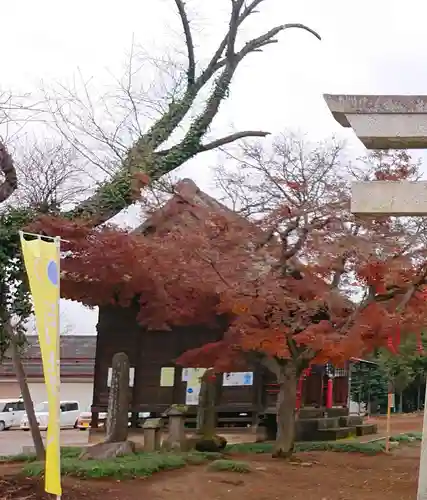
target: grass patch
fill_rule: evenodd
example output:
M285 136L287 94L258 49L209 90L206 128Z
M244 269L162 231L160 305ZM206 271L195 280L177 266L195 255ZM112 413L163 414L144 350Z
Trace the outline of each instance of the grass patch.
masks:
M300 442L295 445L295 452L326 451L354 453L360 453L370 455L375 455L385 450L385 438L377 441L368 443L363 443L353 440L327 441L315 442ZM271 442L263 442L259 443L239 443L226 446L226 452L233 454L255 454L272 453L274 444ZM391 436L390 441L402 443L408 443L422 440L422 432L411 432L403 434Z
M423 433L421 432L411 432L406 434L407 436L412 437L417 441L422 441Z
M216 460L222 459L223 457L222 453L210 452L204 452L192 451L182 455L188 464L195 465L199 465Z
M392 441L396 443L412 443L416 441L422 441L423 437L423 433L421 432L407 432L403 434L398 434L395 436L390 436L390 441ZM384 440L382 441L385 441L385 437Z
M384 451L384 443L380 442L368 443L360 443L356 441L350 442L351 441L339 442L321 441L319 442L305 442L297 443L295 447L295 452L324 451L328 451L354 453L361 453L369 455L374 455ZM237 443L239 444L229 445L226 449L226 451L232 454L252 454L273 453L273 443Z
M247 462L230 460L220 459L221 460L216 460L211 463L208 467L209 470L220 472L221 471L227 471L239 473L246 473L251 472L251 467Z
M101 460L79 460L76 451L72 450L68 450L66 454L62 456L61 465L61 470L64 475L85 478L95 478L112 477L118 479L141 477L147 477L157 472L185 467L187 464L194 465L201 465L222 458L222 453L193 452L180 454L168 453L138 453L113 459ZM44 463L37 462L33 460L26 463L23 468L23 473L31 477L44 475Z
M422 439L422 432L410 432L412 433L407 433L394 436L390 436L390 441L402 443L407 443L417 441L421 441Z
M160 452L156 453L138 453L114 459L102 460L79 460L78 458L82 450L77 447L66 447L61 449L61 468L63 474L77 477L96 478L111 477L119 479L150 476L157 472L185 467L187 464L194 465L200 465L210 462L208 469L238 472L242 473L250 471L250 466L245 462L224 459L224 455L220 453L199 452L195 451L177 454ZM379 441L368 443L362 443L355 441L343 441L329 442L306 442L296 443L295 452L326 451L349 453L360 453L368 455L375 455L384 451L384 441ZM23 473L28 476L42 476L44 472L44 463L37 462L34 455L22 454L14 456L0 458L4 462L23 462ZM226 446L225 454L254 454L273 453L273 443L269 442L261 443L240 443ZM395 441L404 443L422 439L422 433L407 433L390 438Z
M29 454L21 453L20 454L8 456L4 456L0 457L0 463L21 462L25 463L26 462L36 462L37 460L36 455L32 453ZM76 458L82 453L82 448L78 447L62 447L61 450L61 459L72 458Z
M0 459L0 463L23 462L32 462L36 460L36 456L34 454L30 454L20 453L20 454L9 456L1 456Z
M75 458L64 458L61 463L61 470L64 475L86 478L97 478L112 477L118 479L141 477L147 477L157 472L180 468L188 465L185 457L181 455L160 453L150 453L145 454L136 454L114 459L102 460L79 460ZM44 463L35 462L25 464L23 471L24 474L31 477L44 475Z

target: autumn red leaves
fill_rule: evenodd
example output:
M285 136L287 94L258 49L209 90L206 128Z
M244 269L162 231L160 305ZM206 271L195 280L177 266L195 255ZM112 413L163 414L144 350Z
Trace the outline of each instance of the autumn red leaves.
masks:
M202 325L222 331L217 341L186 353L181 361L188 366L213 366L221 371L235 369L256 358L292 360L300 371L313 363L333 362L339 364L353 356L361 356L376 347L385 346L396 353L401 336L419 331L426 324L427 312L424 290L427 275L424 222L419 219L382 218L377 220L356 218L349 213L349 189L333 154L326 169L325 157L313 155L301 163L277 161L279 175L270 164L266 169L255 151L253 157L263 166L257 171L261 176L252 192L251 205L264 203L265 217L252 219L227 209L196 189L176 194L159 215L132 234L111 227L93 228L90 223L43 217L32 229L61 235L66 241L63 249L70 252L63 262L62 292L65 296L90 305L112 304L134 308L139 321L149 328L162 329L180 325ZM418 174L409 157L400 154L372 158L374 179L377 173L407 178ZM324 168L324 175L315 177L316 168ZM269 196L268 203L261 199L266 192Z

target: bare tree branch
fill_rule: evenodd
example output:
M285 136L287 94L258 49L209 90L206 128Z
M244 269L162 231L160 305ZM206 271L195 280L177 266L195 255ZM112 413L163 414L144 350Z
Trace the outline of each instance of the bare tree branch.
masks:
M269 135L269 132L261 131L242 131L240 132L234 133L206 144L201 144L199 148L199 152L203 152L219 148L223 146L244 138L253 137L265 137Z
M211 150L216 149L244 138L251 137L265 137L269 135L269 132L261 131L241 131L229 135L206 144L201 144L199 147L198 152L205 152ZM158 155L165 156L179 151L180 145L179 145L172 148L165 150L160 151Z
M188 65L187 72L187 84L180 97L171 101L167 109L148 130L137 138L125 154L120 168L110 179L101 184L93 196L81 204L69 215L73 217L82 217L92 219L94 223L99 224L109 219L134 202L132 180L136 172L145 172L153 181L174 170L201 152L207 151L245 137L265 137L267 132L248 131L230 135L207 144L202 142L220 108L220 104L228 95L232 80L239 64L248 54L259 51L265 46L276 41L275 37L282 31L292 28L302 29L320 38L316 32L302 24L283 24L247 42L240 50L236 48L239 30L245 20L254 13L263 0L253 0L246 5L244 0L232 0L228 30L206 67L197 78L195 66L194 44L190 25L183 0L174 0L176 5L183 29L187 48ZM190 110L203 87L215 76L219 72L209 96L206 100L203 111L193 119L182 141L166 151L159 150L179 126Z
M179 15L181 19L182 24L186 41L186 45L188 53L188 59L187 82L188 86L191 87L195 82L196 67L195 56L194 44L189 20L185 8L185 4L183 0L175 0L175 3L178 9Z
M75 152L72 148L64 146L61 142L57 143L45 141L41 143L36 141L31 141L26 145L20 144L16 152L16 171L19 182L19 186L10 200L12 204L30 208L42 213L57 211L64 206L70 206L79 201L86 195L90 184L85 171L78 163Z
M297 23L287 23L289 24L280 25L270 30L266 33L246 43L236 56L241 60L247 55L252 52L260 51L266 45L279 42L274 37L282 31L289 29L295 28L304 30L315 36L318 40L322 40L321 39L320 35L315 31L303 24Z

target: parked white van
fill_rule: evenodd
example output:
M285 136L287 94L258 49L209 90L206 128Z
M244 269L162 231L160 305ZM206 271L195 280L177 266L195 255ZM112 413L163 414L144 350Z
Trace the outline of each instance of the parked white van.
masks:
M0 432L11 428L12 427L19 427L22 418L25 413L25 409L23 400L18 398L10 399L0 399Z
M75 401L60 401L60 428L76 428L79 415L81 411L79 402ZM47 430L49 414L48 406L48 402L43 402L35 406L35 411L38 424L41 430ZM28 416L25 413L21 421L20 426L22 430L29 430Z

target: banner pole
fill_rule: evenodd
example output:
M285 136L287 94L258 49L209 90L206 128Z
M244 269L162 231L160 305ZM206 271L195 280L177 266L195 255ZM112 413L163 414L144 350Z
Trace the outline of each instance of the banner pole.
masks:
M59 290L60 268L60 237L47 237L43 235L29 234L34 237L27 239L24 232L19 231L23 259L28 278L29 288L33 299L34 313L42 358L45 383L48 394L49 409L46 450L45 477L45 491L56 498L60 498L62 494L61 483L60 421L60 346L59 307L60 297Z
M60 339L59 312L60 295L59 291L60 269L60 237L49 237L29 233L36 238L24 239L25 232L20 231L22 254L28 278L30 291L33 299L34 312L42 359L46 389L48 393L49 415L46 449L45 478L45 491L56 498L61 498L62 494L61 484L60 443Z
M60 360L61 356L60 351L60 333L61 329L60 322L60 278L61 274L60 270L61 244L61 238L56 236L54 240L55 242L57 255L58 269L58 290L57 313L57 351L58 349L57 358L57 377L58 385L57 389L58 397L58 401L60 401L60 390L61 386L60 369ZM60 431L58 436L59 444L59 459L60 478L61 476L61 440ZM57 411L58 425L60 430L60 408L58 408ZM57 495L55 500L61 500L61 495Z
M386 435L385 452L388 453L390 452L390 448L391 426L391 412L394 389L392 382L390 381L388 385L388 389L387 410L386 431Z
M57 236L53 237L54 236L42 235L24 231L19 231L19 235L22 236L24 235L31 236L35 237L39 239L43 239L41 238L52 240L55 242L58 240L61 241L69 243L71 243L69 240L63 239Z

